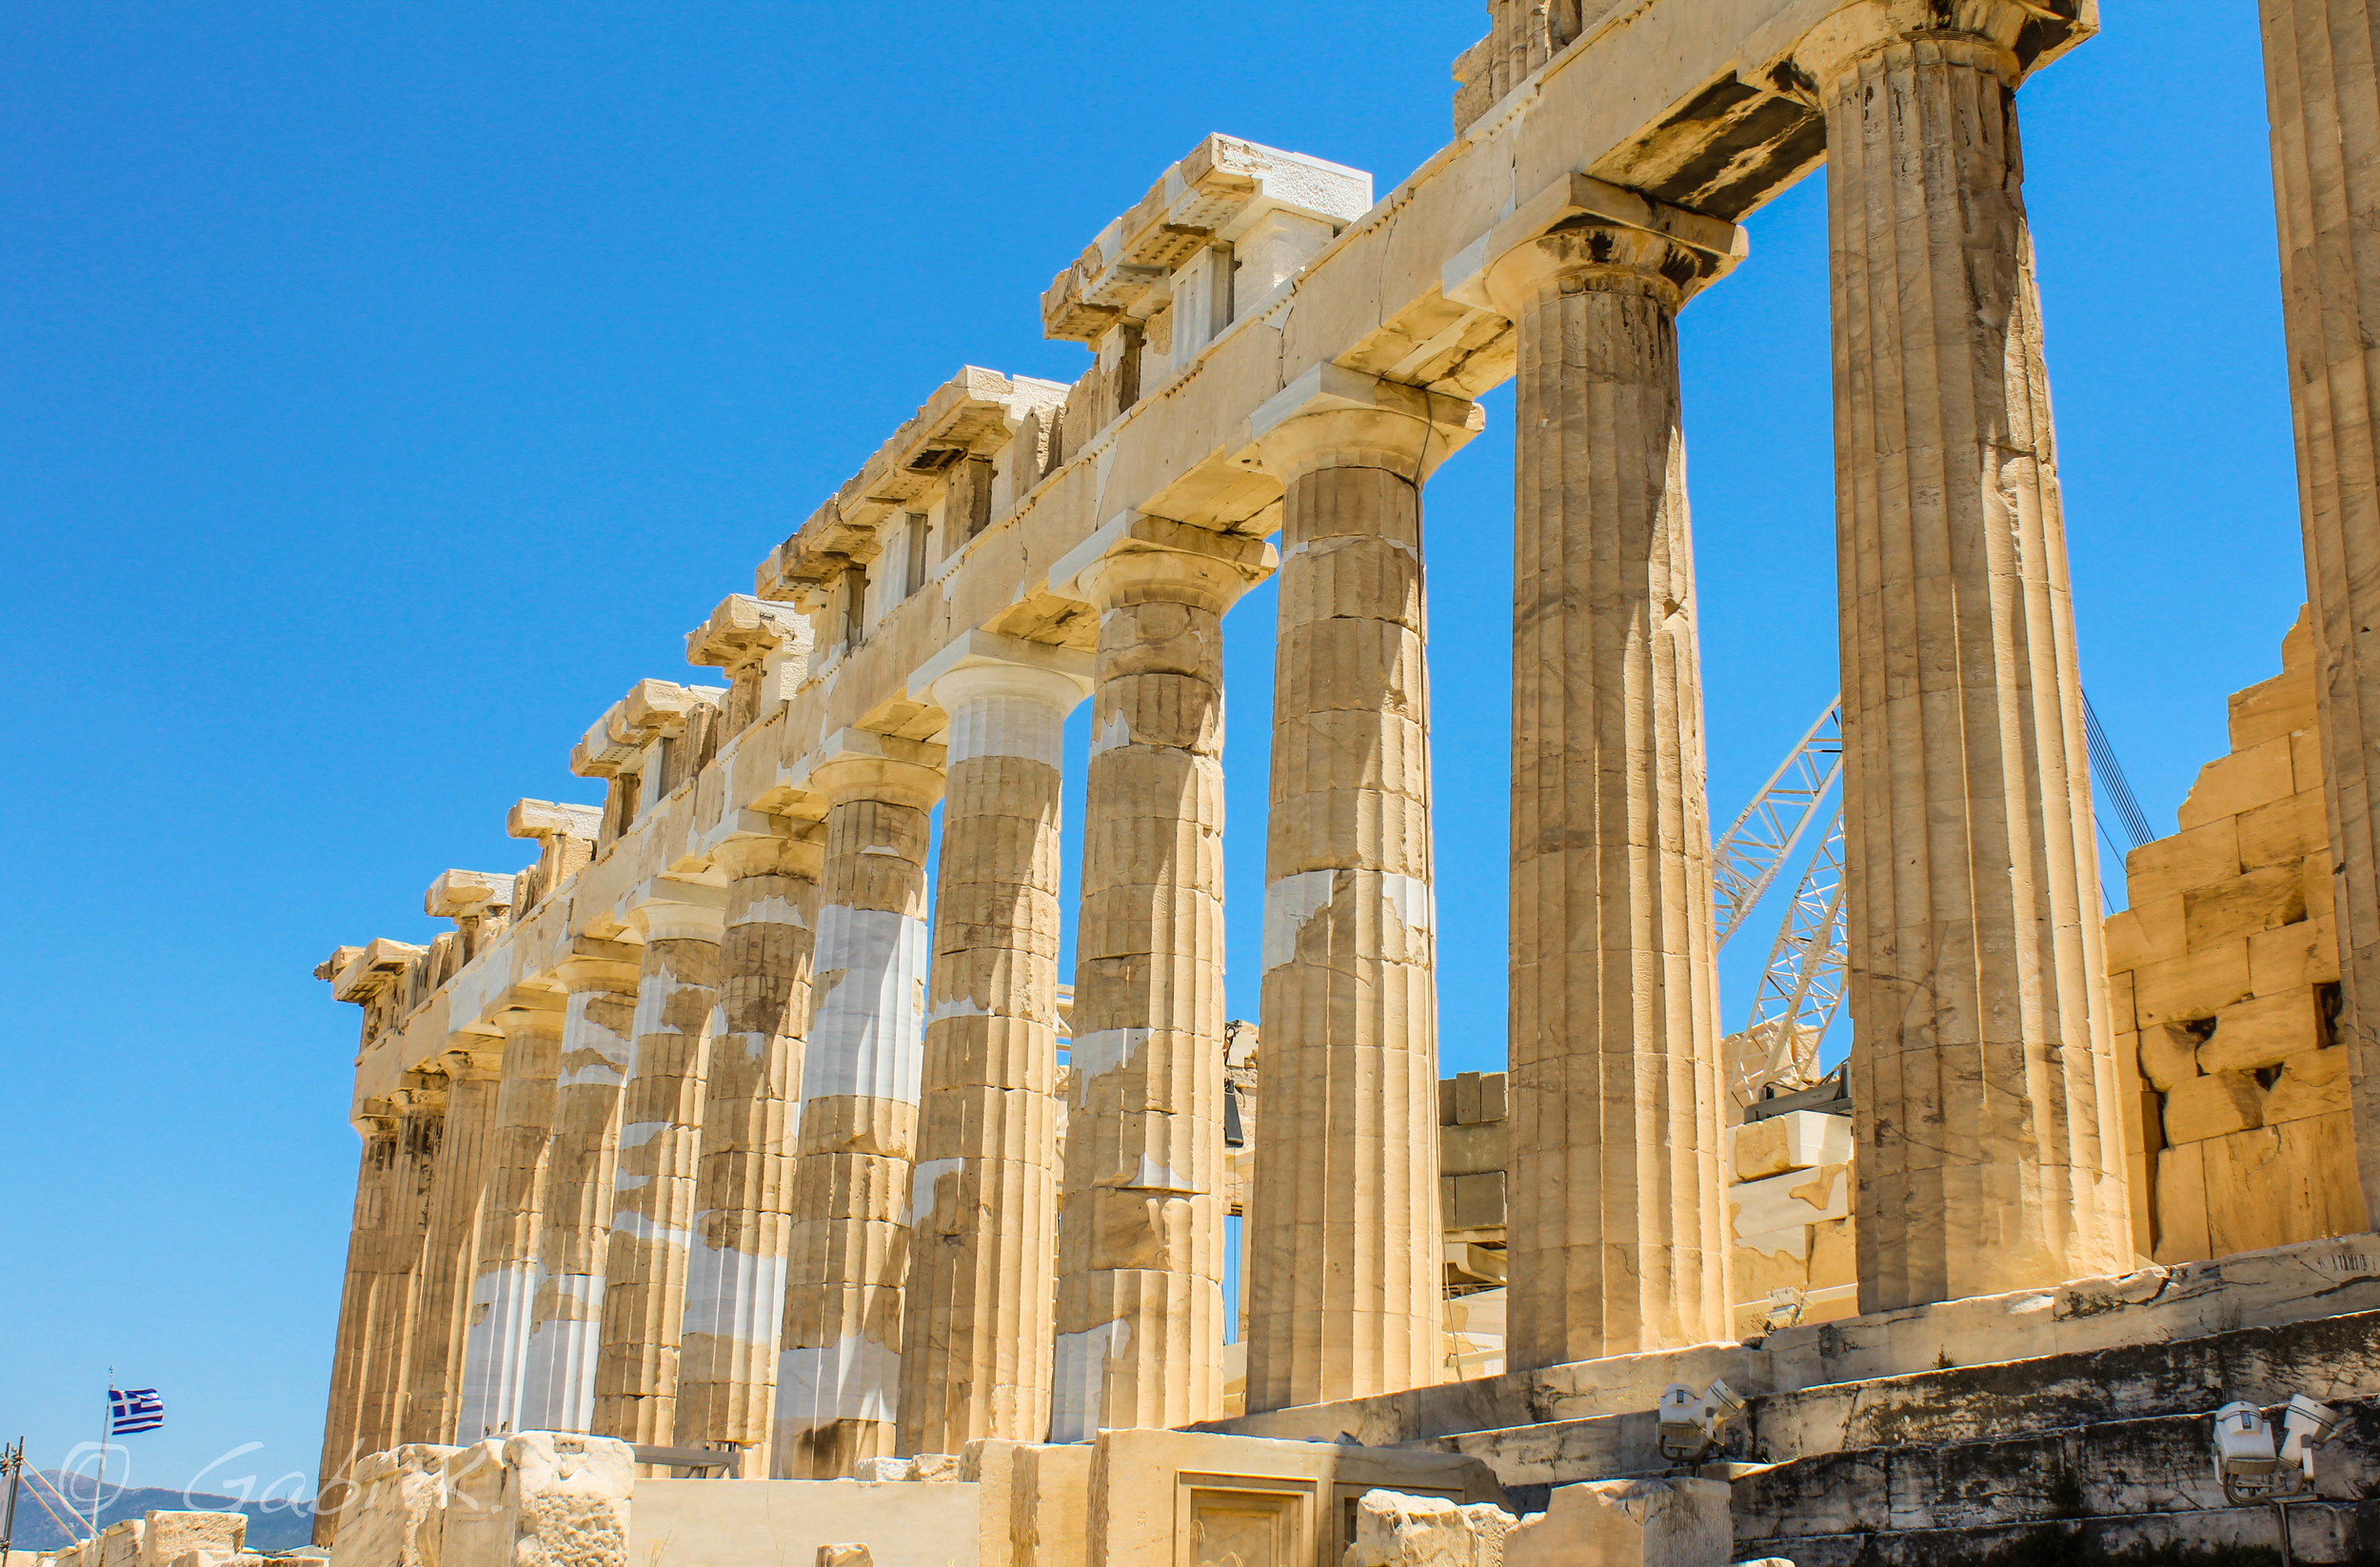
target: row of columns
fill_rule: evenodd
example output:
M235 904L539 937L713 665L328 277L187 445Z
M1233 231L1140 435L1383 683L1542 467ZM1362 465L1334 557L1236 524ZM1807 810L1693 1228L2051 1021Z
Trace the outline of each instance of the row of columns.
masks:
M1251 540L1140 517L1051 577L1100 613L1096 662L976 636L920 677L951 720L946 749L856 734L820 772L823 830L724 850L725 891L646 909L644 948L585 938L557 976L568 1002L506 1011L501 1073L457 1081L442 1117L397 1115L367 1139L338 1375L362 1429L461 1355L459 1419L761 1447L770 1408L779 1473L835 1475L867 1455L1193 1420L1219 1413L1222 1329L1220 616L1265 567ZM2119 1270L2132 1259L2061 508L2014 103L2027 6L1870 0L1839 10L1797 51L1827 126L1861 1305L1873 1311ZM1725 1333L1717 1039L1693 562L1680 425L1676 312L1743 253L1733 227L1574 175L1488 267L1482 288L1518 332L1513 778L1510 1364L1517 1369L1709 1339ZM1266 1111L1246 1248L1251 1411L1407 1387L1439 1376L1433 889L1420 484L1478 425L1471 407L1324 365L1258 412L1259 447L1284 487L1263 978ZM2380 123L2374 27L2362 0L2264 0L2307 506L2359 1117L2370 1122L2374 880L2358 609L2380 576L2380 475L2367 403L2370 335L2347 329L2380 274L2353 247ZM1061 726L1086 689L1095 701L1064 1156L1053 1099ZM370 1324L459 1293L406 1249L466 1222L482 1260L467 1327L390 1349ZM924 922L928 811L945 809L935 925ZM486 1192L475 1208L443 1192L449 1171Z

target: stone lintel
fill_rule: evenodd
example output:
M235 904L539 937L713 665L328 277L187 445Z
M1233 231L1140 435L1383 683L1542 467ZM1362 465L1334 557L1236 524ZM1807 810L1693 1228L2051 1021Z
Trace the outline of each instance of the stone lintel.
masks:
M1126 315L1145 314L1169 296L1162 289L1178 267L1210 245L1230 244L1275 211L1314 218L1341 229L1372 208L1372 179L1369 172L1219 134L1209 134L1184 158L1168 169L1136 206L1108 224L1077 260L1058 274L1041 301L1045 337L1095 345Z
M507 812L506 830L509 837L543 841L554 837L582 839L592 843L600 835L603 810L598 806L522 799Z
M1222 565L1244 578L1248 585L1263 581L1279 567L1279 552L1270 542L1255 534L1227 533L1196 525L1131 511L1119 513L1052 565L1047 579L1051 593L1092 603L1095 596L1085 575L1107 557L1129 554L1174 554Z
M442 873L425 892L424 912L434 918L459 920L483 915L492 908L507 908L514 896L515 877L511 874L449 869Z
M1571 172L1552 182L1453 256L1442 268L1441 288L1446 299L1482 308L1497 308L1490 293L1490 273L1502 259L1565 225L1599 224L1662 237L1694 261L1690 293L1723 276L1748 254L1748 237L1739 225L1676 207L1583 173Z
M1072 682L1080 697L1089 695L1096 680L1096 656L1083 651L981 630L969 630L951 642L919 666L908 679L907 689L912 701L935 702L935 682L959 670L1004 666L1042 672Z

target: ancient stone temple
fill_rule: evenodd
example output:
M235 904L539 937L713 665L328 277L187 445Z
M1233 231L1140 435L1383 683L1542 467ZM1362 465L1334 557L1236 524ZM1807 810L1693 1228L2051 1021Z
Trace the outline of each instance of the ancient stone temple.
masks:
M359 1563L1063 1567L1379 1567L1401 1562L1954 1562L2049 1537L2074 1552L2286 1546L2300 1562L2380 1558L2380 1257L2363 1196L2380 1180L2380 462L2370 406L2380 308L2380 25L2362 0L2263 0L2311 607L2166 839L2131 857L2131 908L2104 925L2039 291L2024 202L2020 88L2097 30L2094 0L1493 0L1490 35L1457 62L1454 139L1390 191L1359 170L1216 134L1192 149L1056 274L1041 324L1088 355L1073 386L962 367L687 632L684 658L709 681L640 681L569 751L591 804L513 804L528 868L437 878L434 942L341 946L317 973L364 1014L352 1112L363 1143L325 1438L323 1537ZM1822 168L1831 216L1851 1053L1846 1078L1807 1108L1737 1104L1720 1057L1693 534L1681 439L1676 317L1745 258L1744 217ZM1482 430L1481 393L1517 383L1509 1070L1440 1079L1424 485ZM1279 587L1263 909L1260 1017L1224 1014L1221 617L1268 577ZM1059 896L1064 721L1090 704L1080 905ZM2325 1401L2324 1442L2261 1423L2292 1394ZM2210 1457L2214 1409L2251 1402L2238 1462Z

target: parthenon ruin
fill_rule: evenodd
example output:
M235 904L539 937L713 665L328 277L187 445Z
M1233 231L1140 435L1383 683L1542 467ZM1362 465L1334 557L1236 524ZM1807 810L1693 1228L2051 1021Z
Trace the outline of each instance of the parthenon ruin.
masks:
M324 1446L320 1539L357 1558L435 1562L450 1499L609 1475L586 1560L831 1560L1056 1567L1363 1567L1422 1558L1423 1521L1489 1561L1955 1561L2048 1526L2104 1548L2271 1542L2272 1508L2240 1505L2205 1460L2212 1388L2272 1405L2300 1391L2349 1412L2294 1518L2299 1561L2379 1549L2380 1364L2380 1244L2361 1194L2380 1189L2380 464L2369 405L2380 300L2380 27L2365 0L2262 0L2311 608L2167 840L2134 853L2131 909L2104 922L2041 312L2023 195L2017 88L2097 31L2096 0L1492 0L1490 35L1458 61L1453 140L1384 195L1363 171L1217 134L1203 139L1056 274L1041 323L1091 356L1073 386L962 367L685 636L684 658L719 684L641 680L571 749L602 806L520 800L506 823L538 856L520 873L447 870L426 894L446 935L340 947L316 973L364 1013L351 1117L364 1139ZM1746 258L1745 217L1823 164L1830 212L1851 1056L1840 1090L1815 1109L1735 1102L1718 1003L1694 559L1682 446L1676 315ZM1509 1070L1440 1082L1422 486L1485 427L1478 398L1516 383ZM1268 577L1279 589L1259 1017L1237 1027L1224 1010L1221 617ZM1062 724L1091 703L1079 907L1060 902ZM1714 1383L1712 1450L1679 1461L1665 1387ZM2163 1491L2093 1470L2088 1433L2122 1420ZM2077 1488L1991 1484L2029 1440ZM1847 1465L1937 1475L1875 1504Z

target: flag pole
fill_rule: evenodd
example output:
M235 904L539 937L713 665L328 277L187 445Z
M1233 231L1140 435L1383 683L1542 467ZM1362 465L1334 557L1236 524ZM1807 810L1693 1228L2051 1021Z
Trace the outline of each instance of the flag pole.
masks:
M109 1454L109 1441L113 1414L114 1373L111 1365L108 1373L109 1397L104 1405L102 1428L101 1454L97 1478L94 1484L91 1512L92 1539L96 1539L102 1528L103 1493Z

